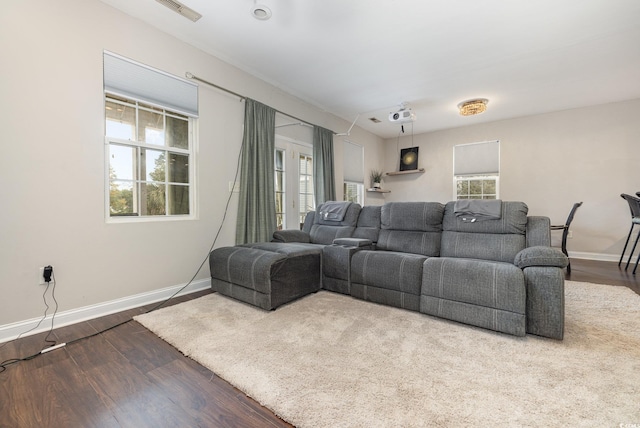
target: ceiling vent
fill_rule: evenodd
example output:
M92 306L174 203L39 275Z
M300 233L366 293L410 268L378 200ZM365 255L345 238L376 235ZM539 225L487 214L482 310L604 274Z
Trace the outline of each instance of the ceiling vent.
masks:
M202 16L202 15L190 8L177 1L173 0L155 0L159 3L167 7L173 11L194 22L198 21Z

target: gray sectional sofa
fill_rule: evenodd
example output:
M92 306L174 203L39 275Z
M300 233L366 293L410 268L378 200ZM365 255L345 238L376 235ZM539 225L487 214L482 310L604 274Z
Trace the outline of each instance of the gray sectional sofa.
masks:
M302 230L275 231L273 241L219 248L212 251L209 258L213 290L267 310L321 289L347 294L360 299L406 309L518 336L528 333L562 340L564 328L564 271L569 260L560 251L550 247L550 227L548 217L529 216L525 203L511 201L452 201L445 205L435 202L392 202L379 206L365 206L349 203L327 202L308 215Z

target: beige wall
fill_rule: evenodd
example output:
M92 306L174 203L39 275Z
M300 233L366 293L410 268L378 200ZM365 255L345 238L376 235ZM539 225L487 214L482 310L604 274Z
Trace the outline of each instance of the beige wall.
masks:
M244 104L234 97L201 84L199 91L200 117L197 174L198 220L116 224L105 224L104 147L102 59L104 49L180 76L188 71L205 79L311 122L339 132L349 129L350 123L327 114L201 51L175 39L96 0L25 0L4 4L0 19L1 70L0 89L2 152L0 159L0 228L0 326L41 316L43 287L37 285L37 268L49 264L54 265L57 284L56 294L62 312L186 283L205 257L221 221L228 192L228 182L233 180L241 139ZM217 245L228 245L234 242L237 193ZM371 164L378 164L381 139L358 129L356 141L371 149ZM207 264L198 279L208 278L209 273ZM341 153L341 140L336 137L336 151Z
M640 108L640 99L495 122L412 136L413 144L411 136L386 140L384 144L384 171L398 170L399 157L398 149L419 145L419 167L426 170L424 174L390 177L386 177L384 186L393 192L385 196L385 201L422 200L448 201L453 199L453 145L500 139L501 148L500 198L504 200L521 200L527 203L531 214L549 216L554 224L562 224L574 202L583 201L572 225L573 238L568 241L569 252L579 257L618 261L630 225L629 206L619 197L620 193L634 193L640 190L640 124L637 112Z

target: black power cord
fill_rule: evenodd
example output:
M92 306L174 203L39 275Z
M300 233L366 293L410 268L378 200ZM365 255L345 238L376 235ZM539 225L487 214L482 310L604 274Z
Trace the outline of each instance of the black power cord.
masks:
M65 343L56 344L56 341L48 340L53 330L53 321L58 308L58 303L54 296L55 288L55 277L51 266L45 267L43 275L48 285L43 294L43 299L46 307L45 314L36 326L18 335L15 339L0 345L0 349L9 343L19 339L23 335L38 328L41 323L46 317L49 306L46 301L45 296L52 278L53 286L52 295L56 308L52 317L51 327L45 339L45 343L51 343L50 347L45 347L39 352L23 358L8 359L0 363L0 373L4 372L8 366L23 361L31 360L45 353L101 334L131 322L133 318L128 319L124 321L89 335L78 338ZM195 279L202 269L206 262L217 241L225 222L230 204L237 181L240 168L240 163L244 146L244 138L238 155L235 175L232 188L227 199L221 222L211 245L205 257L192 277L186 284L169 297L152 308L145 312L145 314L152 312L162 307L190 285Z
M49 304L47 302L46 295L51 285L51 295L55 304L55 308L51 320L51 326L46 337L45 337L44 342L50 344L37 353L23 358L15 358L6 360L0 363L0 373L4 372L7 366L17 363L17 362L30 360L43 353L47 352L56 346L56 341L49 339L54 327L54 322L55 316L58 310L58 303L55 297L55 289L56 283L52 266L45 267L43 276L47 285L43 293L42 297L46 308L44 314L37 324L32 328L19 334L16 338L0 345L0 349L7 345L9 343L18 340L25 334L37 329L46 318L47 317L47 313L50 308Z

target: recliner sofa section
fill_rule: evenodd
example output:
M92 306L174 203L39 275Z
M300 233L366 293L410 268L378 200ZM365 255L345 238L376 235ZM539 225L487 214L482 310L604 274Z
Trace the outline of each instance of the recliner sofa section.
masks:
M445 205L435 202L393 202L378 206L349 205L341 220L329 219L322 205L307 217L302 231L277 231L272 242L217 249L211 253L212 289L267 310L321 288L377 303L398 307L518 336L528 333L562 340L564 328L564 268L568 260L561 252L550 247L550 227L548 217L528 216L528 207L522 202L492 201L493 217L461 215L454 200Z
M420 294L422 283L423 264L430 257L439 256L442 227L443 205L435 202L395 202L383 205L381 209L381 226L375 250L362 250L354 253L351 262L351 281L350 294L355 297L374 302L416 311L420 310Z

